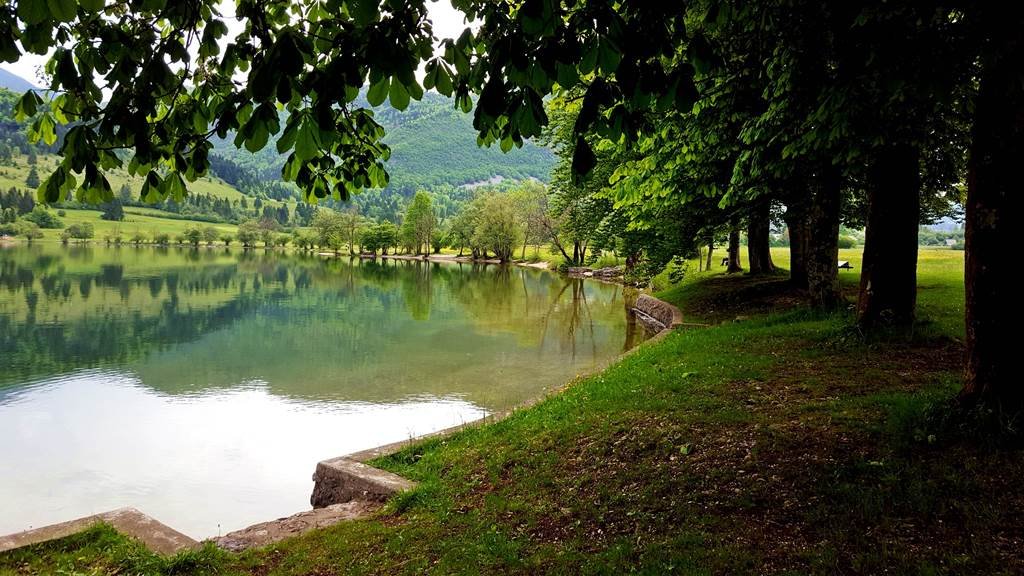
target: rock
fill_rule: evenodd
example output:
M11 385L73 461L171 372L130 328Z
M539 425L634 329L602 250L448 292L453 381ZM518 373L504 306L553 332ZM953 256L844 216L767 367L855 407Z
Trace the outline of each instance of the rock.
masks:
M587 273L592 273L591 269L587 267L570 267L567 269L567 273L569 276L580 277L585 277Z
M651 331L656 332L677 326L682 322L681 312L674 306L646 294L641 294L633 307L638 319Z
M611 279L618 278L624 275L625 271L625 266L613 266L599 269L593 271L593 276L602 279Z
M352 501L298 513L288 517L261 523L209 540L222 549L234 552L240 552L251 548L260 547L315 529L329 526L345 521L362 517L371 513L380 508L380 504L376 502Z

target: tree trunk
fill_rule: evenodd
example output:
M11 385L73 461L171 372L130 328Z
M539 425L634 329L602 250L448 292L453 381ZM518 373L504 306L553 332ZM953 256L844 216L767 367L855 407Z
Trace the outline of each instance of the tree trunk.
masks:
M713 255L714 245L713 238L709 238L708 241L707 256L705 270L710 271L712 267L713 261Z
M838 170L832 165L826 165L818 175L812 186L811 197L806 216L806 239L804 244L808 294L810 303L813 307L821 309L834 309L841 303L841 294L838 279L838 237L840 218L840 198L841 176Z
M969 162L965 236L966 338L967 357L964 387L959 397L967 406L981 402L995 409L1005 418L1019 413L1024 407L1024 388L1021 384L1016 360L1017 340L1012 336L1020 328L1020 302L1015 298L1019 289L1011 271L1015 264L1009 253L1018 243L1021 211L1020 164L1024 154L1024 45L1020 34L1024 21L1024 11L1015 6L993 24L991 55L984 59L975 111Z
M886 147L878 153L871 167L868 191L868 215L858 301L858 319L862 328L869 329L881 322L902 325L912 325L916 300L916 273L918 250L919 202L920 186L919 153L913 146L901 144Z
M728 243L728 264L727 273L733 273L742 272L740 257L739 223L733 222L729 232Z
M804 207L795 203L789 203L784 219L786 223L789 237L790 269L790 282L796 289L807 289L806 251L807 247L806 212Z
M766 198L755 205L749 219L747 233L749 274L765 274L774 272L775 268L771 259L770 242L770 217L771 203Z

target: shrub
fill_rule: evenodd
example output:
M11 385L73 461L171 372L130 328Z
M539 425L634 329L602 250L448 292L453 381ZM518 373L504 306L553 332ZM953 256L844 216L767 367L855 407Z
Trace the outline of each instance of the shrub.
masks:
M857 242L855 238L851 236L847 235L841 235L838 239L838 247L841 249L848 249L856 247Z
M676 285L680 283L684 280L688 270L688 262L682 257L677 256L673 258L673 265L669 271L668 277L671 284Z
M66 210L62 209L59 209L57 212L58 217L65 217L66 215Z
M76 223L69 226L64 230L64 234L66 234L71 238L78 240L87 240L94 237L95 231L92 223L88 222L84 222L82 223Z
M22 217L23 219L34 223L41 228L46 229L59 229L64 228L64 223L60 219L45 208L41 206L36 206L32 211Z

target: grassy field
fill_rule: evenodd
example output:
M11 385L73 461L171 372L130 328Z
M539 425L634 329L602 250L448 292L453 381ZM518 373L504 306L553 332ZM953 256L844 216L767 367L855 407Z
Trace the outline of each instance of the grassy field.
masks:
M173 239L190 227L201 227L212 226L222 233L234 235L237 231L237 225L173 219L159 216L160 211L149 209L129 207L125 209L125 217L123 221L110 221L101 219L99 210L89 210L67 209L64 216L60 217L66 227L76 223L91 223L96 231L94 241L102 242L106 236L120 230L124 242L128 242L137 231L152 239L155 233L166 233ZM43 229L44 240L58 240L62 229Z
M208 194L217 198L224 198L233 201L245 198L251 203L254 199L244 194L226 182L214 177L206 177L187 184L189 192L195 194ZM0 166L0 189L6 190L13 187L22 190L28 190L26 179L31 169L26 156L15 156L11 162ZM138 198L144 178L132 176L123 170L113 170L106 174L112 189L116 194L123 184L128 184L133 193L133 197ZM59 161L58 157L53 155L39 155L36 166L41 180L45 179ZM267 199L263 202L275 207L281 205L280 201Z
M781 276L755 277L694 272L659 295L678 304L690 320L701 319L711 327L681 330L628 356L602 373L578 379L564 392L500 422L417 444L376 464L419 481L419 487L394 499L378 517L325 529L238 556L208 548L172 558L159 558L103 526L61 541L0 555L0 574L68 573L195 574L624 574L1018 574L1024 571L1024 460L1019 452L995 447L944 425L945 405L958 389L962 350L962 251L922 251L919 273L921 312L926 326L911 341L863 337L854 327L849 310L823 316L804 309ZM855 288L857 270L843 274L844 286ZM859 269L856 252L843 253Z

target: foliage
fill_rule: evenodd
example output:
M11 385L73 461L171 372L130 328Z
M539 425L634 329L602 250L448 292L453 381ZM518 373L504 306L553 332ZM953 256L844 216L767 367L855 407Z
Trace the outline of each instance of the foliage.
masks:
M401 242L411 252L417 254L426 254L431 243L437 224L437 219L430 194L424 191L418 191L406 211L400 231Z
M63 231L61 236L62 240L73 239L82 241L92 239L95 235L95 229L91 222L83 222L79 223L74 223L68 226Z
M25 181L26 186L32 189L38 188L40 184L39 174L37 169L34 165L30 170L28 175Z
M254 220L247 220L239 225L237 235L237 240L245 247L255 247L262 236L262 229L258 221Z
M193 226L186 229L183 234L184 240L194 246L198 246L203 239L203 235L202 231L199 227Z
M520 220L513 200L510 195L491 193L480 197L475 201L480 203L472 239L473 245L481 247L485 253L489 250L501 261L509 261L522 236Z
M100 207L102 213L101 218L105 220L114 221L120 221L124 220L124 212L122 204L119 199L114 199L109 202L102 204Z
M59 229L64 227L63 222L48 210L42 206L37 206L29 213L24 215L23 218L28 221L34 223L41 228L48 229Z

